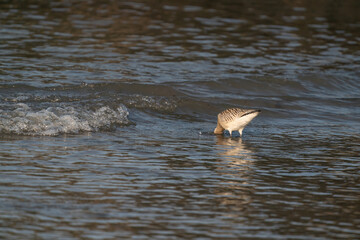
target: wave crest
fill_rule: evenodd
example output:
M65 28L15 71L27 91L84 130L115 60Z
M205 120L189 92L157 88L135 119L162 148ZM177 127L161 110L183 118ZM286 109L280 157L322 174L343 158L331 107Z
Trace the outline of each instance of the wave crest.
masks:
M127 109L124 105L121 105L115 109L113 109L108 106L103 106L95 110L76 108L68 106L60 107L50 107L37 111L32 109L27 105L23 103L15 104L15 109L6 111L0 110L0 132L7 134L27 135L31 135L35 136L42 135L52 136L67 133L76 133L88 131L94 131L111 129L116 125L121 125L130 123L127 117L129 113Z

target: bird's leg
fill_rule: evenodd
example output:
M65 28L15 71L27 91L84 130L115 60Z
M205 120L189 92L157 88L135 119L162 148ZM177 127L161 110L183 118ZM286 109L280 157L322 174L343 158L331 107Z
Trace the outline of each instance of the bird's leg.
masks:
M231 137L241 137L241 135L239 131L233 131L231 135Z
M224 130L223 134L225 135L223 136L227 136L227 135L231 136L232 134L233 133L229 130Z

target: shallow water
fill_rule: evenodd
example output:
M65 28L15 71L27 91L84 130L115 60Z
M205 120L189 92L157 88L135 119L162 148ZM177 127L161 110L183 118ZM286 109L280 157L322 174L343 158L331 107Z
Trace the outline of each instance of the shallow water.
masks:
M0 4L0 239L316 239L360 239L360 161L360 22L358 1L258 1L185 1L179 2L147 1L53 1L41 4L35 1L7 3ZM261 114L244 130L242 139L213 135L217 114L228 106L262 109Z

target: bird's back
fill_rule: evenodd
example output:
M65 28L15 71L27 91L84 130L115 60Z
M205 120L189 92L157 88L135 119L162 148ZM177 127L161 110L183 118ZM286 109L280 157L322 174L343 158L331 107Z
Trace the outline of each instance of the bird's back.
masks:
M223 130L234 131L239 131L241 135L241 133L243 128L255 117L259 114L260 110L249 109L231 108L230 108L218 114L218 125L214 132L217 134L223 131Z
M230 108L218 114L218 120L220 121L220 125L222 123L226 123L231 122L238 118L242 117L246 113L254 111L254 110L245 109L235 108Z

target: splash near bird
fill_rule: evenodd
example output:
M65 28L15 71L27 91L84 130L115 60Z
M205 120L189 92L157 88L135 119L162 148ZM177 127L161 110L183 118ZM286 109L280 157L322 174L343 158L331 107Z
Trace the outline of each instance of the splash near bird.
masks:
M230 108L218 114L218 118L217 125L214 131L215 134L223 134L224 130L230 131L229 132L231 136L233 131L238 131L240 135L241 136L242 136L242 132L246 125L250 123L252 119L256 117L261 111L261 110L246 109L234 108Z

